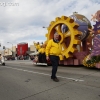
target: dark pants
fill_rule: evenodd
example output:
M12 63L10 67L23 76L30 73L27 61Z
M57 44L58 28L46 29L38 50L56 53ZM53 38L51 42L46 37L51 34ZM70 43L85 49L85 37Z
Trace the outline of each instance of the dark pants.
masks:
M47 63L46 58L46 57L45 53L39 53L39 62L42 63Z
M51 77L52 79L56 78L56 73L58 68L59 60L59 56L50 55L49 58L50 56L50 60L52 64L52 73Z
M43 63L47 63L46 56L44 52L42 55L42 59Z
M38 59L41 64L42 62L42 55L43 54L39 53Z

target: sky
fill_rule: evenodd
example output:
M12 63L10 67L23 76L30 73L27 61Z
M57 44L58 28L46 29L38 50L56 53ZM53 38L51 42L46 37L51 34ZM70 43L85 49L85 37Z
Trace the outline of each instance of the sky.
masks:
M68 16L72 15L75 11L85 16L90 20L91 20L91 14L95 14L97 10L100 10L100 0L0 0L0 41L1 45L0 49L2 49L2 46L9 47L11 47L13 43L13 45L17 46L17 44L22 42L26 42L29 44L27 45L32 45L34 41L37 42L44 42L46 39L45 34L48 33L47 28L42 28L44 27L48 27L51 21L54 21L56 17L60 17L64 15L64 16ZM7 43L8 42L10 43Z

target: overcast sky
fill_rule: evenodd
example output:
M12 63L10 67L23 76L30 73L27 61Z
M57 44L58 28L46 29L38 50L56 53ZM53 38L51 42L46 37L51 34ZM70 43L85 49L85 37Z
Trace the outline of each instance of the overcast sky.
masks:
M56 17L60 17L63 15L68 16L72 15L75 11L86 16L90 21L91 17L91 13L92 14L96 13L97 10L100 10L100 0L0 0L0 42L2 46L4 45L7 47L11 47L11 44L7 43L8 42L13 43L13 45L16 45L21 42L28 42L30 46L31 45L33 44L33 41L44 41L46 40L45 35L47 33L47 29L45 28L43 28L43 26L48 27L49 23L54 20L55 20Z

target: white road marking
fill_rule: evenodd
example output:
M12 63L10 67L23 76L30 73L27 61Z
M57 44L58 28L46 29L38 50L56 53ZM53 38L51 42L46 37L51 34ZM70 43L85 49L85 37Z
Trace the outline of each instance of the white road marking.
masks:
M1 66L4 67L17 70L27 72L31 73L44 75L48 76L52 76L49 74L48 74L37 72L27 70L16 68L11 67ZM66 79L76 81L85 81L83 80L72 78L60 76L56 76L64 79Z

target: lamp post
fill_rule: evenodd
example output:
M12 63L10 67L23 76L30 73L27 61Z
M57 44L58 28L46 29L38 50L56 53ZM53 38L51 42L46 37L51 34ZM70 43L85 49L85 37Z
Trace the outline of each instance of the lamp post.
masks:
M12 57L13 55L13 44L10 42L6 42L12 44Z

